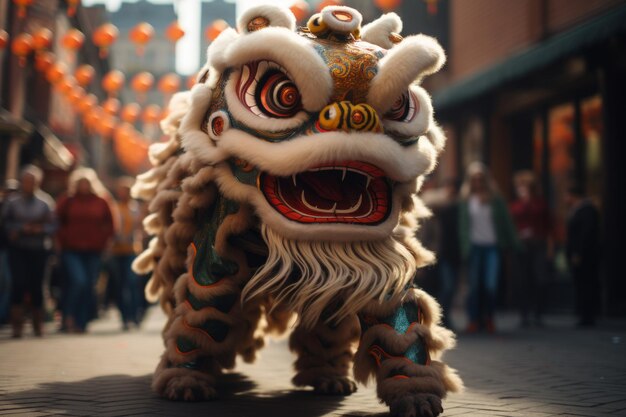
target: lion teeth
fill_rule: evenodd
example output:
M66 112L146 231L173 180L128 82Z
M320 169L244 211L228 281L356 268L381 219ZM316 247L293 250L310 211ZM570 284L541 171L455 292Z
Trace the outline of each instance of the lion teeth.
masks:
M342 169L342 179L341 177L342 182L344 181L346 176L347 170L345 167L343 168Z
M292 176L292 180L294 187L298 185L297 184L296 174L293 174Z
M369 186L371 182L372 177L368 175L367 177L366 188L365 186L366 190Z

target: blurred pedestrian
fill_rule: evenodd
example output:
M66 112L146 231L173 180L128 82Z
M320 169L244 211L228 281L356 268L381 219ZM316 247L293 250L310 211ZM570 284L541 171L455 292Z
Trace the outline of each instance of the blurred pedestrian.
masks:
M600 292L599 267L601 254L600 245L600 217L599 212L593 203L585 197L581 186L573 185L566 191L566 203L569 208L567 224L566 256L575 287L576 299L576 311L579 318L578 325L584 327L595 325L596 317L599 308Z
M19 182L14 179L6 180L5 186L0 191L0 325L8 322L10 302L11 282L10 270L8 265L7 244L7 237L6 232L1 214L5 205L14 193L19 190Z
M114 231L112 213L108 202L103 198L107 193L93 170L89 168L79 168L70 175L67 194L59 198L57 211L60 224L58 239L62 253L62 259L67 277L65 288L63 315L63 327L66 331L83 333L96 308L96 301L94 287L100 272L103 254L109 247Z
M469 320L467 332L472 333L476 332L484 325L489 333L495 333L494 314L495 310L501 262L501 250L512 247L519 248L519 242L505 202L501 196L494 181L489 174L487 169L481 162L473 162L468 168L466 177L461 190L461 202L459 208L459 236L462 256L468 261L468 277L469 291L467 305ZM485 291L482 298L481 289ZM485 316L483 321L483 311Z
M35 166L29 165L22 170L20 178L20 192L12 197L3 205L2 214L4 228L6 233L10 272L12 279L10 319L14 338L18 338L22 336L24 312L26 305L30 304L33 323L33 328L35 335L42 336L44 316L43 305L43 282L48 259L52 246L53 241L52 237L56 227L56 223L54 215L54 200L39 188L44 175L41 170Z
M110 269L111 275L116 291L116 301L121 314L124 330L128 330L131 323L140 326L140 310L143 306L138 277L132 270L131 265L135 257L140 238L141 216L140 208L137 202L130 198L130 190L134 180L130 178L121 178L116 185L116 201L114 214L116 215L116 231L114 239Z
M540 194L535 176L532 171L518 171L514 176L514 182L516 198L510 205L511 215L516 226L521 245L520 249L514 258L514 268L520 288L519 295L521 311L521 327L529 327L531 323L530 317L532 313L535 325L542 326L543 304L547 278L548 266L548 255L552 253L551 226L551 217L547 203Z
M439 246L437 252L439 279L439 299L443 312L443 323L445 327L452 329L453 325L450 314L458 283L460 257L459 236L459 213L458 190L457 180L453 179L449 179L444 182L445 200L442 205L436 208L434 212L439 228Z

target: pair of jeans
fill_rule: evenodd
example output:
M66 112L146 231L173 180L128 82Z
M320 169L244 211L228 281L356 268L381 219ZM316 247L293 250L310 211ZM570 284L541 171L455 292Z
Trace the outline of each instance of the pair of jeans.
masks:
M62 255L63 262L67 276L66 294L65 299L64 317L73 319L76 327L81 330L85 330L88 323L96 306L94 287L100 271L101 265L101 252L93 252L65 251Z
M11 278L7 252L5 249L0 249L0 324L7 322L9 312L11 288Z
M135 255L117 255L112 258L110 267L112 273L111 277L114 281L116 292L116 301L122 317L122 321L126 324L130 322L139 323L139 310L141 306L141 295L138 281L138 277L132 270L131 265L135 258Z
M12 279L11 294L11 305L21 305L25 304L27 293L30 297L30 303L33 309L41 309L43 306L43 283L49 255L48 251L41 249L26 249L13 247L9 247L8 252L9 265Z
M480 321L482 311L485 311L488 319L492 319L494 314L496 302L499 272L500 266L500 256L499 251L496 245L482 245L472 244L470 252L468 268L468 277L469 291L467 304L468 314L470 322L476 323ZM484 289L484 307L481 303L481 288Z

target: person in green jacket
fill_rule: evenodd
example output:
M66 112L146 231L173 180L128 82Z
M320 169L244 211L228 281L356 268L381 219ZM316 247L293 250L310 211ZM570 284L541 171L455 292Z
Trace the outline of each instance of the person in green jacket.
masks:
M469 165L464 183L461 189L461 201L459 209L459 234L461 253L468 266L468 277L469 291L467 305L469 320L467 332L472 333L477 332L483 324L490 333L495 332L494 316L501 260L501 253L503 249L520 247L514 225L511 219L505 202L498 190L485 165L479 162L475 162ZM480 288L484 288L485 294L481 299ZM482 313L486 315L483 320Z

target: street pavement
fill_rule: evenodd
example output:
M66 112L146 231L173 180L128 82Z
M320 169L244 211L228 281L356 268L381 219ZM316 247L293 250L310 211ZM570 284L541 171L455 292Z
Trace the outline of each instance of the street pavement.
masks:
M60 415L83 416L251 416L258 417L385 416L386 408L377 402L373 386L362 387L348 398L318 396L307 390L295 389L290 383L292 358L284 340L270 341L255 364L239 364L235 372L225 375L219 389L221 400L207 403L175 403L157 398L149 389L151 374L162 351L160 332L164 319L158 308L153 308L140 331L121 332L117 312L110 312L92 325L90 333L85 335L66 335L55 333L53 323L48 326L48 335L40 340L31 336L27 327L24 339L11 340L8 328L0 329L0 416L34 416ZM450 395L444 402L444 416L626 416L626 321L603 321L597 329L575 330L573 319L565 317L548 317L544 328L525 330L517 329L515 317L503 315L498 322L500 329L497 335L460 335L457 348L447 354L446 360L459 371L467 386L465 393Z

